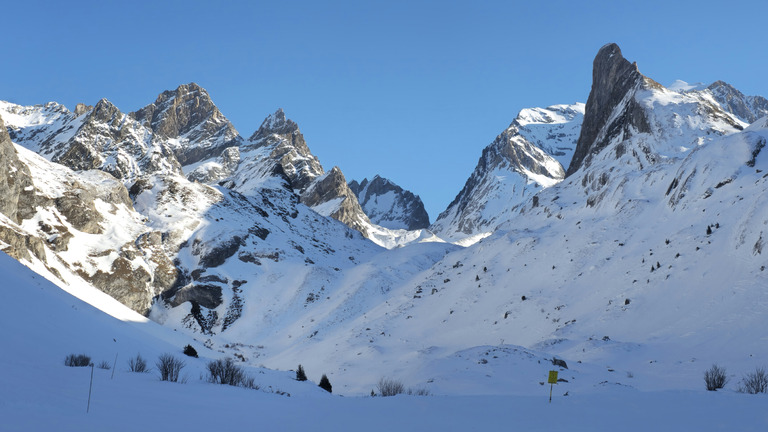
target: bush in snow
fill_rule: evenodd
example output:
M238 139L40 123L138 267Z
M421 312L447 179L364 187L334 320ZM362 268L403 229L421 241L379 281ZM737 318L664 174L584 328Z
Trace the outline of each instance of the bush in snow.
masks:
M259 387L255 384L254 379L247 375L241 366L235 364L231 357L224 360L215 360L208 362L207 366L208 372L208 376L207 381L212 383L243 387L247 388L258 389Z
M128 367L130 372L144 373L148 371L146 360L138 354L133 358L128 359Z
M319 383L318 386L322 388L330 393L332 393L332 386L328 378L325 374L323 374Z
M90 366L91 362L91 358L87 355L83 354L74 355L76 354L69 354L65 359L65 365L72 367L83 367Z
M109 362L107 361L101 361L96 367L107 370L111 369L111 366Z
M393 396L405 393L405 387L402 382L393 379L385 378L381 378L377 384L378 394L384 397Z
M184 349L183 353L188 356L198 358L198 354L194 347L193 347L189 344L184 347Z
M184 362L176 358L171 354L166 353L166 354L161 355L156 363L157 368L160 373L160 380L165 381L178 382L181 369L185 366Z
M737 391L739 392L751 394L768 393L768 375L764 368L757 368L754 372L746 374L742 379L741 383Z
M430 396L431 392L425 388L421 388L417 389L409 388L406 393L407 394L413 396Z
M296 380L299 381L307 381L307 377L303 368L301 364L299 364L296 373Z
M719 389L723 388L727 381L726 372L725 368L723 368L715 364L711 368L706 371L704 376L706 387L708 391L715 391Z

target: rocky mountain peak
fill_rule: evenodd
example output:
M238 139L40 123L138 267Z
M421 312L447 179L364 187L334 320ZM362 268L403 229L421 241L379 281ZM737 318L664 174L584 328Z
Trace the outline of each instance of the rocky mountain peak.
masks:
M152 129L155 134L166 137L177 137L189 131L210 116L220 117L221 114L213 103L206 90L194 83L180 85L176 90L168 90L161 93L152 104L146 106L133 114L136 119Z
M657 83L644 77L639 71L636 63L631 63L623 57L619 45L612 43L603 46L598 52L593 62L593 80L591 89L585 108L585 115L574 155L566 175L571 175L584 165L595 154L607 146L610 140L624 129L633 128L640 132L648 132L650 128L644 112L637 102L631 97L635 91L645 85L652 87L661 87ZM621 122L614 122L616 128L609 130L604 129L615 111L622 104Z
M174 155L183 166L218 155L223 149L240 144L241 139L234 127L215 105L206 90L195 83L180 85L177 89L162 92L153 103L129 115L152 131L156 140L178 139L183 143L172 146Z
M415 230L429 227L429 217L419 196L404 189L386 178L376 175L372 180L364 179L359 183L353 179L348 185L350 189L356 196L363 210L372 222L389 229L398 229Z
M290 181L293 189L302 193L313 180L324 173L323 169L317 157L312 154L297 124L293 121L287 118L282 109L278 109L275 113L271 114L264 120L259 128L249 139L245 149L250 150L262 148L271 148L269 158L281 165L282 170Z
M712 94L715 99L725 111L730 113L737 117L738 119L747 123L751 123L768 114L768 99L761 96L747 96L728 83L718 80L706 87Z
M577 103L572 105L556 105L545 108L531 108L522 110L509 126L490 144L484 148L475 169L460 192L430 227L431 231L445 239L470 244L493 231L500 224L514 216L513 208L527 200L543 188L549 187L561 181L565 174L563 167L568 165L574 152L584 113L584 104Z
M121 113L117 107L105 98L102 98L95 106L89 115L86 121L95 122L93 121L110 124L119 119Z
M298 126L294 121L287 118L282 108L278 108L276 112L270 115L264 120L259 128L249 139L249 141L254 142L274 134L285 135L300 134Z

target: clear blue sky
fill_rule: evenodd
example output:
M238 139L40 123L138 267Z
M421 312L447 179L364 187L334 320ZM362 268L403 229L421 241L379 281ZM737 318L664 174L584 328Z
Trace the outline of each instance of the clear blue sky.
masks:
M616 41L629 61L637 61L641 72L666 85L679 78L693 83L725 80L747 94L767 96L768 1L485 1L276 1L226 2L206 1L5 1L2 8L2 65L0 69L0 99L27 105L55 100L72 109L77 102L92 104L105 97L127 113L153 102L159 92L193 81L206 88L219 108L244 137L249 137L267 115L281 107L298 123L310 147L327 170L337 164L349 180L381 174L421 196L433 221L457 194L472 171L484 147L506 128L521 108L586 101L591 83L591 63L599 47Z

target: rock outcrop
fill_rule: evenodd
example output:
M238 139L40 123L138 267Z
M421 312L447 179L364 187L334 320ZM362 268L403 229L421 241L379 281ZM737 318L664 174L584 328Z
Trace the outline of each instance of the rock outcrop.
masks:
M650 132L650 126L644 110L634 98L635 92L644 86L660 86L653 81L646 79L638 70L636 63L631 63L624 58L618 45L612 43L604 46L598 51L593 63L593 80L591 90L586 105L581 131L573 157L566 173L568 177L584 166L589 164L593 156L609 145L610 141L619 135L636 132Z
M0 118L0 192L0 212L16 223L20 223L19 212L18 213L20 200L33 186L31 175L28 167L19 160L17 152L12 142L1 117Z
M306 190L301 196L301 202L305 204L322 215L331 217L366 235L370 221L360 206L354 193L349 187L343 174L337 166L330 171L317 178Z

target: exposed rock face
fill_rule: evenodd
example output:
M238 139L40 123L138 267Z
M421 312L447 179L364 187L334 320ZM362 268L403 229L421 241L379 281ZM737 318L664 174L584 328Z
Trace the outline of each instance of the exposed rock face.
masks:
M235 129L214 104L206 90L194 83L179 86L175 91L166 91L160 94L155 102L129 115L144 126L153 131L155 141L163 141L171 148L180 165L187 165L216 156L227 147L237 146L243 141ZM169 140L178 140L170 143Z
M259 129L249 138L244 150L266 149L270 151L269 158L277 163L290 181L292 188L300 194L304 192L313 180L322 175L324 171L318 159L310 151L298 126L294 121L287 119L282 109L278 109L275 113L267 117L262 123Z
M95 107L88 105L86 105L82 103L78 103L75 108L74 113L77 117L93 109Z
M0 118L0 192L0 212L16 223L20 222L18 215L19 201L20 197L33 185L29 169L22 163L21 163L1 117Z
M369 183L367 178L360 183L354 180L349 183L349 187L356 196L360 205L365 213L373 223L391 229L398 229L415 230L429 227L429 217L420 198L409 191L405 190L389 180L376 175Z
M153 143L152 132L122 112L108 100L102 99L91 109L78 116L69 113L65 128L52 135L41 144L41 153L49 159L75 170L100 169L126 182L132 182L142 175L152 172L166 172L181 173L180 165L169 148L161 143ZM30 148L28 141L22 139L23 144Z
M631 64L622 57L619 47L609 43L600 49L594 61L593 82L586 109L583 125L572 162L567 171L567 176L586 169L600 161L602 167L586 172L582 179L582 184L593 191L601 189L616 173L610 165L629 166L638 169L684 156L692 149L723 135L735 132L743 128L736 118L722 110L712 97L696 91L672 91L639 73L636 64ZM587 203L593 205L601 200L601 196L595 195Z
M28 197L32 194L33 184L29 168L21 162L7 131L3 121L0 116L0 192L0 212L14 223L20 223L25 212L23 207L30 205ZM30 259L30 253L45 263L45 253L44 244L42 240L15 227L0 223L0 250L17 259Z
M235 175L241 160L240 149L237 147L230 147L223 150L219 156L211 163L203 163L195 169L187 174L187 178L204 183L214 184L231 177Z
M591 91L586 104L585 113L581 131L571 164L568 168L566 175L570 176L584 165L588 165L593 155L599 152L608 145L613 138L623 133L642 132L650 132L650 126L644 111L633 97L635 92L643 86L659 86L654 82L646 79L639 71L636 64L628 62L622 55L617 44L607 44L600 49L593 63L593 79Z
M706 88L713 93L714 97L724 110L735 115L739 119L747 123L753 123L762 117L768 115L768 99L761 96L746 96L741 92L729 84L722 81L716 81Z
M349 187L343 174L338 167L334 167L331 171L320 177L311 185L301 197L302 202L324 216L329 216L366 235L367 231L367 225L370 225L370 221L361 208L354 193Z

